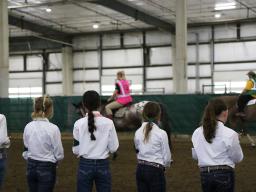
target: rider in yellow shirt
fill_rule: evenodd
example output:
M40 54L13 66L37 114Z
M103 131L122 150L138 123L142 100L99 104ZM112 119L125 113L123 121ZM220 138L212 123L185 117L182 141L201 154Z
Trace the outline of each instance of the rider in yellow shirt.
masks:
M248 101L252 100L252 99L256 98L256 75L253 71L249 71L247 74L249 78L249 80L247 80L246 85L243 91L239 97L238 100L238 113L235 115L240 116L245 116L244 109Z

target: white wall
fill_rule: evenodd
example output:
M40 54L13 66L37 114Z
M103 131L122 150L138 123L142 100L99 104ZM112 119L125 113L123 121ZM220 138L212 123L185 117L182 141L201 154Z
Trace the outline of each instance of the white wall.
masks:
M170 33L161 31L146 31L145 41L149 59L145 70L143 70L143 32L124 32L122 40L120 33L110 33L102 35L102 58L100 56L100 34L77 37L73 39L74 50L73 57L74 95L82 95L86 90L93 89L104 94L110 94L113 90L117 71L124 70L128 79L131 83L133 93L141 93L143 88L143 81L145 77L147 93L152 92L169 94L173 93L173 73L172 69L173 57L171 44L172 39ZM214 26L214 33L215 40L214 49L214 64L213 68L211 67L212 51L211 41L212 37L212 29L210 26L189 28L188 35L187 60L189 64L187 68L188 76L188 93L196 93L196 85L200 85L200 92L203 86L211 85L211 76L213 73L213 80L216 85L216 92L223 90L223 84L227 87L230 92L242 90L246 76L247 71L252 70L256 70L256 23L249 24L241 24L240 29L241 31L240 35L243 41L237 40L237 30L236 25L232 25ZM42 87L42 56L38 54L36 55L27 55L26 65L27 71L24 71L24 59L22 55L14 56L10 57L10 76L10 88L35 86ZM61 53L51 53L49 56L49 69L46 74L48 84L46 86L47 92L51 95L62 95L62 81L63 79L61 71L62 67L62 57ZM196 42L196 34L198 35L199 43L199 77L197 77L196 58L197 49ZM205 88L205 92L211 92L210 86ZM102 66L99 65L102 59Z

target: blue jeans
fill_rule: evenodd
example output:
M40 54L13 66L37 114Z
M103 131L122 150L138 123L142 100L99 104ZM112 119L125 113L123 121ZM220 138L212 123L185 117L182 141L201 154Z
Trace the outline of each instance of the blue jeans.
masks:
M77 183L77 192L92 192L93 182L95 182L97 192L111 192L111 175L109 166L109 162L107 159L103 159L97 160L80 158L78 173L77 178L78 176Z
M0 159L0 191L2 186L2 185L5 173L6 159L7 158L4 158Z
M51 162L46 162L29 159L27 163L27 179L29 188L29 192L53 192L54 187L56 179L56 164Z
M137 191L140 192L165 192L166 190L166 182L165 177L164 170L159 168L147 165L138 164L137 167L136 175Z
M203 192L234 192L234 170L215 170L217 171L207 172L201 172L201 184Z

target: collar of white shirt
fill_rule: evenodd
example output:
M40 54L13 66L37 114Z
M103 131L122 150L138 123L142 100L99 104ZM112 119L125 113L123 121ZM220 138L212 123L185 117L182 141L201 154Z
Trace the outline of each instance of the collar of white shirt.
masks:
M102 116L99 111L92 111L93 115L96 117ZM88 116L88 113L86 113L86 116Z
M41 118L40 117L32 119L35 121L45 121L49 122L50 121L46 118Z

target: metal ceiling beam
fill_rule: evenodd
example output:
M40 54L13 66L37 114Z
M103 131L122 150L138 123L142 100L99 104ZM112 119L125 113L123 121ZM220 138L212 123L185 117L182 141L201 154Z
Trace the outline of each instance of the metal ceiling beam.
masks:
M54 29L50 27L46 26L30 21L26 20L22 17L9 14L9 24L15 26L19 28L24 29L37 33L41 34L45 37L50 38L54 40L59 41L60 44L61 40L65 45L65 43L69 44L71 42L70 37L69 39L70 34Z
M170 23L169 23L142 11L141 11L119 1L115 0L96 0L94 1L90 1L90 3L98 4L116 11L129 16L135 19L135 20L139 20L144 22L150 25L152 25L161 29L167 30L168 31L172 31L170 32L175 33L175 26Z
M251 23L252 23L256 22L256 17L252 18L238 19L233 20L219 21L213 22L209 22L193 23L188 23L188 27L201 27L205 26L220 25L235 24Z
M28 37L10 37L10 44L9 42L10 48L10 54L14 53L15 52L27 52L40 51L44 49L49 50L53 49L57 49L58 50L62 48L62 44L56 42L50 41L43 39L39 39L36 37L30 36L26 36Z
M70 4L74 2L74 1L79 2L85 2L89 0L59 0L57 1L50 2L36 3L32 3L34 4L28 3L24 4L15 6L8 6L8 9L13 10L17 9L32 8L36 7L49 6L54 6L59 5Z

